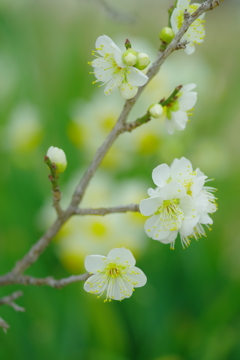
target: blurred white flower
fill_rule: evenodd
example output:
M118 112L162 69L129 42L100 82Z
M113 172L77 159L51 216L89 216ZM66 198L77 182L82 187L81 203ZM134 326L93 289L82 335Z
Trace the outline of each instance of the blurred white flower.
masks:
M169 134L173 134L175 128L180 131L185 129L188 120L188 116L193 115L189 112L193 110L193 107L197 100L197 92L192 91L196 86L196 84L190 84L183 86L179 92L176 96L176 99L164 107L165 122L167 130Z
M37 109L31 104L25 103L17 105L11 114L8 122L5 128L3 140L3 146L6 150L10 150L19 153L31 153L39 144L41 140L42 136L42 126L40 121L40 117Z
M187 40L188 44L186 46L185 52L189 55L195 51L195 44L199 44L203 42L205 37L204 21L203 19L205 14L200 15L189 27L187 31L182 38L183 40ZM177 5L172 14L171 19L171 25L173 30L176 35L179 30L182 26L184 21L184 14L185 8L190 15L195 12L201 4L198 3L190 4L190 0L178 0Z
M108 36L104 35L99 37L96 41L96 49L93 53L97 58L89 63L94 69L93 75L98 79L92 83L102 82L102 85L106 85L104 92L107 95L111 93L119 87L121 90L120 92L123 98L128 99L133 97L136 95L136 91L135 87L142 86L148 81L148 77L139 70L133 66L129 66L123 62L122 57L123 53L113 41ZM124 90L119 86L122 84L128 84L128 91ZM135 90L130 94L129 90L133 88Z
M130 250L123 248L115 248L110 251L106 257L98 255L90 255L85 258L85 267L88 272L93 275L85 282L84 287L85 291L95 294L100 294L99 297L105 292L107 298L103 301L120 300L131 297L135 287L141 287L145 285L147 280L145 274L138 268L134 266L136 262Z
M65 170L67 166L67 161L65 153L62 149L60 149L57 147L51 146L48 150L46 155L50 158L51 163L54 163L57 167L56 172L59 173L63 173Z

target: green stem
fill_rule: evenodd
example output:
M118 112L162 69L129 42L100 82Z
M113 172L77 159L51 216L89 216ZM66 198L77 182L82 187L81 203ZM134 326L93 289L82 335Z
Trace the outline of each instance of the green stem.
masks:
M52 189L55 193L55 191L59 191L58 182L58 178L56 174L57 166L53 163L51 161L49 158L50 157L45 156L44 158L44 162L48 165L49 169L50 169L51 175L49 175L49 178L52 184Z
M136 122L140 123L138 124L143 124L149 121L150 118L150 114L147 112L146 114L136 120Z
M161 100L160 103L163 106L165 106L174 101L177 94L178 94L182 87L182 85L179 85L179 86L175 88L171 95L165 100Z

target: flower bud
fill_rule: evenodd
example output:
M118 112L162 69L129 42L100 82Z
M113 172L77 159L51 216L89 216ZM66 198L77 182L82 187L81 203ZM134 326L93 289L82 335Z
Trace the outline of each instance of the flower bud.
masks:
M65 170L67 166L67 163L66 156L63 150L56 147L51 146L48 150L47 152L47 156L50 160L52 164L53 163L57 166L56 173L63 173Z
M135 67L139 69L139 70L143 70L149 65L150 61L150 60L147 54L143 53L139 53L137 57L137 61Z
M155 118L159 118L163 113L163 108L161 104L154 104L150 106L148 110L149 114L153 117Z
M126 65L131 66L135 65L137 61L137 57L138 53L134 50L130 48L130 49L127 50L123 53L122 58L123 61Z
M119 90L122 97L127 100L130 99L131 99L136 95L138 91L138 87L136 86L132 86L128 83L123 83L119 86Z
M175 35L173 31L170 27L165 27L160 31L159 36L160 40L161 40L166 43L169 44L173 39Z

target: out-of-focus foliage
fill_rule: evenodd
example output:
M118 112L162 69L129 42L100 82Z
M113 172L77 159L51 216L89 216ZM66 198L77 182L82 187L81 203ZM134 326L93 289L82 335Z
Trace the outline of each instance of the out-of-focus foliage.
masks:
M210 177L215 178L213 186L218 187L219 211L214 215L213 231L184 251L178 242L175 251L146 237L143 228L144 217L132 214L110 215L104 218L96 217L77 218L68 223L39 260L28 272L39 277L51 275L60 278L83 270L83 259L86 254L98 253L104 255L112 248L121 245L131 248L148 279L147 285L135 292L130 299L107 304L82 290L82 282L60 289L24 287L24 297L17 302L26 308L26 313L15 313L13 309L6 306L0 307L0 316L12 325L7 335L0 332L0 357L5 360L21 359L98 360L238 360L240 356L239 334L240 330L240 280L239 201L240 112L238 99L240 79L238 35L240 10L238 2L225 2L219 8L206 15L206 40L191 57L181 51L175 52L164 65L160 75L150 84L130 116L132 120L145 112L149 105L170 94L175 86L192 82L197 83L198 99L194 115L184 132L177 132L172 136L167 134L161 121L156 119L129 134L122 135L107 156L86 195L83 206L107 206L137 202L147 188L153 186L151 179L152 169L164 161L170 164L175 157L185 156ZM140 48L154 60L159 45L158 34L161 28L167 25L167 10L170 1L130 1L24 0L3 0L0 5L0 186L1 221L0 234L0 273L6 273L41 235L53 213L50 200L51 192L47 177L48 171L42 159L51 144L65 150L69 166L60 179L66 205L78 180L115 121L124 102L117 93L107 98L98 87L91 84L93 77L87 64L92 58L91 53L97 36L105 34L121 45L128 37L136 49ZM11 286L0 289L1 298L22 286Z

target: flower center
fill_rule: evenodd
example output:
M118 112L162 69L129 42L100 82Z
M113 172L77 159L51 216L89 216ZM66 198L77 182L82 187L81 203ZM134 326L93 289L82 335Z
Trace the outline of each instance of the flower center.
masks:
M117 264L112 262L105 268L106 274L106 275L111 276L109 277L115 278L122 275L123 271L126 267L126 266L121 265L117 265Z
M168 230L173 231L178 230L180 226L182 221L184 218L183 213L179 205L181 200L177 199L173 199L171 200L164 200L162 204L158 209L155 215L160 215L159 219L162 224L162 226L163 230L167 231Z

